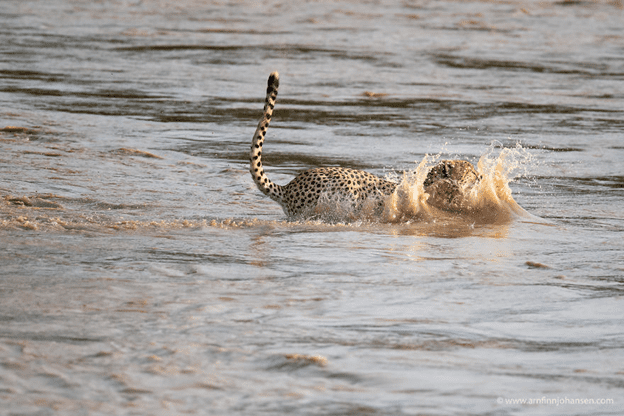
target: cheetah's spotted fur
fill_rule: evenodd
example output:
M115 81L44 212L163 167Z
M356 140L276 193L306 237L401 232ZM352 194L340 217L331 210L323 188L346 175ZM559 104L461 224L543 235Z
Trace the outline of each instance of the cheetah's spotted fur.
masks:
M264 138L274 110L279 82L279 73L273 72L269 76L263 115L254 134L250 154L250 172L258 189L281 205L285 213L290 216L305 216L313 213L322 195L333 197L338 196L352 201L354 207L358 207L368 199L375 198L382 204L382 197L393 194L398 184L360 170L338 167L313 168L300 173L291 182L284 186L273 183L264 172L261 159ZM438 199L457 199L456 193L472 180L474 182L478 176L469 162L461 161L443 161L431 170L425 183L425 191L429 188L436 190L431 201L436 206L443 209L453 209L456 204L436 203ZM441 182L446 184L446 194L442 190Z
M468 190L481 180L481 175L478 174L471 163L463 160L442 160L429 171L427 177L423 183L424 189L429 195L428 204L440 209L451 211L458 211L466 206L465 202Z

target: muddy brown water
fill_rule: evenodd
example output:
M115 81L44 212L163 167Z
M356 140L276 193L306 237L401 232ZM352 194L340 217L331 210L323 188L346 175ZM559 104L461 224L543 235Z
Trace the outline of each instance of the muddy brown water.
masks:
M432 415L618 415L624 411L624 291L624 56L623 7L621 1L472 1L338 2L60 1L5 1L0 13L0 415L110 414L149 415L173 414ZM247 156L253 132L261 113L268 74L276 69L282 74L278 101L263 156L268 176L282 185L303 169L321 166L346 166L405 181L404 191L387 218L290 221L277 204L262 196L249 177ZM418 186L425 165L434 159L462 158L479 165L486 178L474 201L488 207L487 215L473 218L424 213Z

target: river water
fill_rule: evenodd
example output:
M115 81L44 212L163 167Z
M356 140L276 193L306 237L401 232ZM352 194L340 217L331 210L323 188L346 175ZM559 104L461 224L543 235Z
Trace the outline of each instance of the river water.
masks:
M313 415L620 415L624 410L624 38L622 1L446 1L314 2L92 1L3 1L0 15L0 415L149 415L180 414L239 415L290 414ZM308 221L288 219L277 204L260 194L248 173L248 154L253 132L261 115L267 77L275 69L281 73L281 87L263 158L269 178L283 185L305 168L328 166L356 168L406 181L418 191L423 169L439 159L461 158L476 163L489 185L476 198L495 207L491 216L416 215L400 203L391 217Z

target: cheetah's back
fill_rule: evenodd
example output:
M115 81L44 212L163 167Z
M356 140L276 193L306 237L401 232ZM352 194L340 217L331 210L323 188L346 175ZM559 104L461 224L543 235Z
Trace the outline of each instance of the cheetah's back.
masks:
M396 188L397 184L383 179L364 171L354 169L338 167L308 169L295 177L290 183L283 187L283 195L282 204L287 214L296 216L308 212L315 207L322 196L327 196L333 198L337 197L351 202L357 207L370 198L379 198L392 194Z

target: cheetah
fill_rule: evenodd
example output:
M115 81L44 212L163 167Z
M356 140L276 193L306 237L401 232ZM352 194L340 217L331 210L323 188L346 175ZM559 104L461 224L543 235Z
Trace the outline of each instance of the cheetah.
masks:
M428 204L442 210L451 211L461 211L469 206L466 198L470 189L472 189L483 177L476 171L471 163L463 160L444 160L437 163L429 172L423 184L424 190L430 196L427 200Z
M274 72L269 75L263 114L253 136L250 154L250 173L259 190L281 205L286 215L290 217L311 217L318 214L317 209L324 196L350 201L353 208L360 209L366 201L372 200L382 207L384 198L393 194L399 183L381 178L365 171L340 167L329 167L313 168L300 173L286 185L278 185L271 181L264 172L261 158L264 139L274 110L279 84L279 72ZM437 208L451 210L456 208L460 199L457 193L480 178L469 162L461 161L443 161L431 170L425 182L425 191L430 188L434 197L430 199Z

